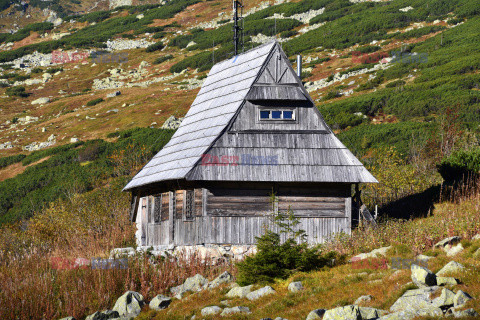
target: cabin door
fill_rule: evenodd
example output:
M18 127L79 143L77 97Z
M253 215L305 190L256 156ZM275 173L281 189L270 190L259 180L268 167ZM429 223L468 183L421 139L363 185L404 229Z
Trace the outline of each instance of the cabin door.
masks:
M147 199L149 198L144 198L142 199L141 212L141 245L144 246L147 244L147 222L148 224L147 215Z

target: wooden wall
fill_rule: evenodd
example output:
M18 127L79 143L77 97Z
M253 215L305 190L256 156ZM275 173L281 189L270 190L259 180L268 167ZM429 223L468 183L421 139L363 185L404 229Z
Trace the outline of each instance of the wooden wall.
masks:
M300 223L297 228L305 230L307 234L307 239L310 244L320 243L333 233L342 231L350 234L351 223L350 202L350 193L348 184L328 187L308 188L276 187L277 202L272 205L270 196L272 189L265 188L257 189L231 189L219 188L195 189L195 217L191 220L185 220L184 210L183 191L176 191L176 196L171 205L173 221L163 221L159 223L148 223L146 245L166 245L170 244L181 245L210 244L255 244L255 237L261 235L267 227L274 229L269 214L274 210L287 211L290 207L299 219Z

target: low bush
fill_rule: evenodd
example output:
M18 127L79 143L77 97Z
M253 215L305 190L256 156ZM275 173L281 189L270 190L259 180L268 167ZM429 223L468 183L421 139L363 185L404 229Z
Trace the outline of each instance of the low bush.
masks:
M164 55L166 56L162 56L155 59L153 63L156 64L160 64L166 61L173 59L173 56L171 55Z
M476 148L471 150L462 150L454 152L450 155L443 159L438 166L438 171L446 182L458 182L467 179L472 179L476 180L480 173L480 148Z
M144 50L147 52L152 52L156 51L161 50L164 48L164 44L163 46L162 42L157 42L149 46Z
M6 89L6 94L9 96L28 97L30 94L25 91L25 87L21 86L17 86L13 87L10 87Z
M104 99L102 98L97 98L92 100L91 100L86 103L87 106L93 106L100 103L104 101Z

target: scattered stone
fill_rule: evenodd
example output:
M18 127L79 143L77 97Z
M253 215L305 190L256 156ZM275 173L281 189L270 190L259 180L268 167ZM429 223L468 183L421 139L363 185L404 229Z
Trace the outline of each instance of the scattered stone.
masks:
M291 282L288 286L288 290L291 292L295 293L303 290L304 288L301 281L296 281L298 282Z
M71 316L67 316L69 317L65 317L58 320L77 320L73 317Z
M226 271L220 275L209 283L208 288L213 288L217 287L222 284L232 282L233 280L233 276L228 272Z
M426 268L413 264L411 266L411 273L412 271L411 277L413 282L416 286L420 288L424 287L435 286L437 282L436 279L436 275Z
M14 147L11 141L8 141L8 142L1 144L0 145L0 150L6 149L10 149Z
M361 317L362 320L370 320L377 319L382 316L388 314L388 311L376 309L377 308L363 307L358 307Z
M362 317L358 306L353 305L349 305L349 306L340 307L332 309L326 311L324 315L323 320L336 320L340 319L345 320L362 320Z
M150 309L156 310L160 310L165 309L169 306L171 302L171 298L167 297L163 295L160 294L158 295L152 299L149 305Z
M206 316L215 315L221 313L223 309L217 306L209 306L211 307L206 307L201 310L201 312L202 316Z
M477 317L480 315L473 309L472 308L468 309L459 311L454 311L453 309L453 314L455 318L472 317Z
M437 285L440 286L453 285L457 285L459 282L453 277L437 277Z
M224 300L220 301L220 303L221 305L229 307L231 302L231 300Z
M420 261L428 261L434 258L434 257L429 256L420 254L420 255L417 256L415 260Z
M120 91L117 91L110 93L106 95L106 98L111 98L121 95L121 92Z
M223 316L240 313L246 314L250 314L251 313L249 308L248 307L240 306L235 306L237 307L227 308L223 309L223 310L220 315Z
M440 271L438 271L436 275L439 276L443 276L447 275L451 273L456 273L463 272L465 268L462 264L459 263L454 261L451 261L443 267Z
M453 247L446 246L445 249L447 253L447 256L452 257L463 251L464 249L463 245L460 243L459 243L455 246L451 246Z
M119 111L119 109L110 109L112 110L108 110L106 113L106 114L113 113L118 113Z
M453 299L454 308L461 307L467 302L473 299L469 294L464 292L460 290L458 290Z
M436 307L431 298L430 299L430 295L439 289L438 285L433 287L426 287L418 289L410 290L406 291L390 308L390 312L398 312L408 310L413 310L413 311L427 308L432 307Z
M184 283L181 285L174 287L173 286L170 290L176 297L181 298L184 293L189 292L198 292L204 289L205 289L208 284L208 280L200 274L197 274L194 276L186 279Z
M434 245L434 248L444 248L448 245L452 246L453 245L458 244L456 243L460 242L461 238L457 236L453 236L453 237L446 238L440 241Z
M114 319L119 318L119 314L117 311L109 310L106 310L102 311L98 311L86 317L85 320L103 320Z
M370 302L372 300L372 296L370 295L364 295L360 297L353 303L356 305L357 305L364 302Z
M432 302L435 307L449 307L454 305L454 300L455 294L453 291L443 288L440 297L435 298Z
M239 287L235 287L230 290L226 295L229 298L245 298L251 291L252 285L248 285L250 286Z
M79 139L75 137L73 137L70 139L70 143L75 143L79 141Z
M386 247L384 247L372 250L371 252L367 253L362 253L352 257L351 261L356 261L371 258L375 258L379 256L386 256L386 252L392 247L390 246Z
M176 118L176 117L172 115L165 121L161 128L164 129L178 129L183 119L184 118Z
M131 257L135 255L136 253L135 249L132 247L128 247L124 248L115 248L111 250L109 258L112 259L114 259L124 257Z
M43 97L32 101L31 103L32 105L37 104L46 104L50 102L50 99L47 97Z
M312 311L308 314L306 320L313 320L322 319L326 311L325 309L317 309Z
M265 296L268 295L275 293L275 291L272 287L268 286L266 286L262 288L252 292L248 293L246 297L249 300L255 300Z
M128 291L124 294L119 298L118 298L112 310L117 312L121 316L131 316L135 317L139 315L143 306L145 303L143 296L140 293L132 291Z

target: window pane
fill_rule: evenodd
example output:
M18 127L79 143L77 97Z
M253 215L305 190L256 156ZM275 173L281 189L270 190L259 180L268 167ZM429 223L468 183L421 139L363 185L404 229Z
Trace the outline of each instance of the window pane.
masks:
M272 119L281 119L281 113L283 112L279 111L272 111Z
M270 111L260 111L260 118L263 119L269 119L270 115Z
M283 119L293 119L293 111L283 111Z

